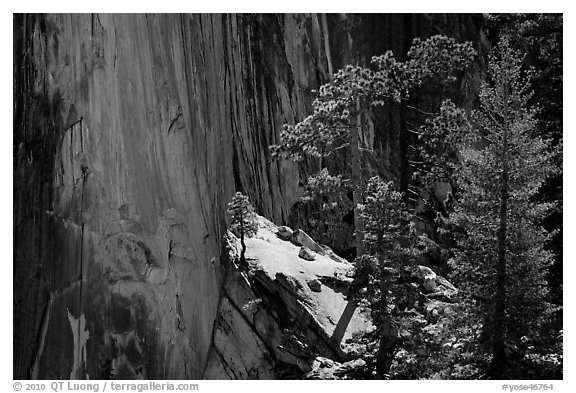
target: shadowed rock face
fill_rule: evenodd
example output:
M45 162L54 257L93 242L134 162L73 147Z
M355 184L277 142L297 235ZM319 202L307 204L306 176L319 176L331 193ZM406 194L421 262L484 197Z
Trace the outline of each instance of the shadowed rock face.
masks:
M284 224L298 195L298 169L290 162L270 162L267 145L277 142L281 124L304 118L310 103L310 90L326 80L328 67L325 37L331 37L333 67L339 67L349 55L342 17L330 16L325 26L318 16L177 15L15 15L14 26L14 378L154 378L202 378L210 349L220 338L213 333L218 307L228 307L221 301L222 281L219 263L225 229L225 205L236 190L249 195L259 213ZM351 17L357 30L365 24L367 35L379 29L374 18ZM310 162L299 169L310 172ZM250 377L239 373L231 377Z

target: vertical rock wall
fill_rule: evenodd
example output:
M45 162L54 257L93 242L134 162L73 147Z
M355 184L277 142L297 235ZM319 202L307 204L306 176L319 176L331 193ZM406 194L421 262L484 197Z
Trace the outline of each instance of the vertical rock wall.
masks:
M236 188L250 195L260 213L282 221L295 197L297 174L291 163L270 163L266 146L274 142L281 124L304 116L310 85L316 85L317 53L311 51L309 35L320 34L303 16L181 15L17 15L14 20L14 78L15 82L14 159L14 282L14 378L199 378L206 360L219 296L219 260L226 202Z
M213 326L221 293L220 255L225 224L225 205L235 189L250 195L259 213L278 222L285 222L298 193L298 169L290 163L270 162L267 146L277 141L281 123L303 119L310 104L310 90L327 80L329 68L337 69L350 57L347 30L350 26L363 34L355 46L368 57L389 48L380 41L389 17L350 17L307 15L15 15L14 24L14 378L201 378L212 339ZM377 134L394 150L394 128ZM397 42L393 28L385 42Z

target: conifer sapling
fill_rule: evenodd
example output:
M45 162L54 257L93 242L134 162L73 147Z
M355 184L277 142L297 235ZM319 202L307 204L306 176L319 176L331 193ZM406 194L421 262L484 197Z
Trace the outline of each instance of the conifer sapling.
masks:
M230 219L230 229L234 234L240 238L241 248L240 262L244 265L246 264L245 255L246 249L245 238L254 236L258 230L258 225L255 213L253 207L250 202L248 197L237 191L228 206L227 212Z

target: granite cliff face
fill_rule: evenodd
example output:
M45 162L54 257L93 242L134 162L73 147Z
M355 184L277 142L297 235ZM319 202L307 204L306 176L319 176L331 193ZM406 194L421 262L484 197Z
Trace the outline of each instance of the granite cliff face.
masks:
M218 339L220 313L226 305L225 284L229 267L223 266L226 204L236 189L250 196L258 212L277 223L286 222L299 195L298 176L315 169L317 162L301 165L270 161L267 146L277 141L281 124L304 118L310 103L311 90L327 80L330 71L339 67L357 51L367 58L390 48L402 52L413 35L420 34L424 26L452 26L446 32L462 30L461 37L477 33L474 17L460 17L438 22L427 17L399 16L235 15L15 15L14 28L14 378L122 378L185 378L224 377L208 368ZM385 153L390 172L402 175L401 147L393 136L399 132L399 116L391 112L390 127L374 133L375 144ZM231 377L251 377L232 373Z

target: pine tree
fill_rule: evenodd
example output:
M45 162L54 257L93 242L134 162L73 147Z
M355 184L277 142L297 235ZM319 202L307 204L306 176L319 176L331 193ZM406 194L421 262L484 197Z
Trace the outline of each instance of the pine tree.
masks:
M313 113L295 126L285 125L281 135L281 144L271 146L272 155L291 158L297 161L302 159L304 155L316 157L327 157L342 149L348 149L352 161L343 183L353 191L354 218L356 239L357 256L363 255L363 224L358 206L363 202L362 189L365 184L365 177L362 168L362 154L371 151L363 142L363 130L373 107L383 105L387 102L400 102L408 98L411 90L433 77L450 80L454 72L464 69L472 60L475 53L470 43L458 44L453 39L438 35L425 40L415 39L407 55L407 60L403 62L396 60L392 52L388 50L384 55L373 57L371 63L374 69L349 65L335 73L331 81L320 87L318 96L313 103Z
M434 194L434 187L441 182L454 183L454 175L457 168L459 159L456 147L466 136L466 127L469 121L465 111L449 100L445 100L441 104L439 111L434 117L427 119L420 128L418 137L420 144L415 148L412 163L414 168L413 177L421 192L419 196L427 200L431 200L430 194Z
M228 205L227 213L229 214L230 220L230 229L234 234L240 238L241 246L241 250L240 261L242 265L246 265L245 255L246 249L245 238L254 236L257 232L258 226L254 210L247 196L245 196L239 192L236 193L232 200Z
M357 260L357 272L358 284L367 287L359 296L370 308L374 324L379 327L379 347L376 359L376 372L381 379L389 372L398 344L398 331L404 316L403 310L412 308L417 294L409 284L410 266L414 265L416 254L414 246L415 240L411 223L411 218L403 201L403 194L395 190L393 182L384 182L378 177L373 177L368 182L365 192L365 202L360 208L365 233L364 242L366 253Z
M563 133L563 14L487 14L487 20L488 36L496 38L502 36L506 36L513 47L521 48L527 54L525 62L533 68L533 75L531 83L534 90L534 95L531 101L537 103L539 110L537 114L539 136L552 139L553 143L562 143ZM543 201L548 200L558 201L558 205L542 224L549 230L555 230L555 234L547 246L555 255L555 264L550 268L549 282L554 302L562 305L562 256L563 248L562 219L563 180L562 171L562 156L558 154L556 167L560 170L550 177L541 189L537 198Z
M530 336L550 305L546 301L548 293L545 276L553 255L543 248L551 236L539 225L553 204L535 202L534 197L544 182L555 170L550 142L536 135L535 108L527 108L530 97L530 74L522 71L523 56L511 48L506 40L502 40L490 60L488 68L488 80L481 88L479 110L471 112L469 133L461 132L460 152L463 163L457 172L457 203L451 220L464 233L458 239L458 250L451 263L455 270L454 278L472 302L478 305L478 312L484 316L483 337L491 356L490 375L495 378L507 377L507 348L517 347L522 337Z

